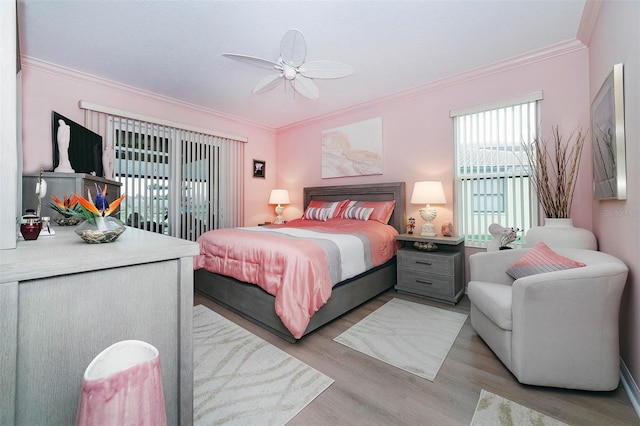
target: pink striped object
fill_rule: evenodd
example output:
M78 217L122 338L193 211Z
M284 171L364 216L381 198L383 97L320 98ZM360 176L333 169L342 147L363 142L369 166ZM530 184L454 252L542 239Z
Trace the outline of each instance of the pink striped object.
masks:
M539 242L524 256L510 267L506 272L515 279L537 274L576 268L587 266L584 264L562 256L556 253L552 250L543 242Z

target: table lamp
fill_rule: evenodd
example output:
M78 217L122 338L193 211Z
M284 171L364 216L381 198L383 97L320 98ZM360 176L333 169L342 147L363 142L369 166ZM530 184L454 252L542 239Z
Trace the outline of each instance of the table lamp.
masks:
M432 222L436 217L437 211L431 207L431 204L446 204L446 200L443 188L442 183L438 181L421 181L414 184L411 200L411 204L426 204L425 208L421 208L419 211L422 218L425 222L422 226L420 235L433 237L437 235L435 228Z
M275 208L276 218L273 224L281 224L285 223L285 222L282 216L284 209L280 204L289 204L290 202L288 191L285 189L273 189L270 194L269 204L277 204L277 207Z

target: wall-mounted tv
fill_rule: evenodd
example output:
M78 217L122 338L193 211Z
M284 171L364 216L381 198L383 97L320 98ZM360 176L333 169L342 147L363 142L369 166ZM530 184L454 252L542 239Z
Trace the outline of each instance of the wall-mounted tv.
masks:
M98 134L63 116L52 110L52 131L53 153L53 170L58 166L60 161L58 148L57 133L59 125L59 120L63 120L70 128L70 134L68 154L71 166L76 173L95 173L95 176L103 177L102 154L102 137Z

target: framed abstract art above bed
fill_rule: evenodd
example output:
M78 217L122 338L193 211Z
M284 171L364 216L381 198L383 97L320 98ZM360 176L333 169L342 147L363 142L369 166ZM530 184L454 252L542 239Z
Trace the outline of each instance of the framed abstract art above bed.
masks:
M395 253L398 247L394 237L404 229L405 184L401 182L366 185L353 185L304 188L305 213L302 218L290 221L287 225L276 225L211 231L200 238L201 254L194 259L195 290L288 341L293 342L395 285L396 281Z

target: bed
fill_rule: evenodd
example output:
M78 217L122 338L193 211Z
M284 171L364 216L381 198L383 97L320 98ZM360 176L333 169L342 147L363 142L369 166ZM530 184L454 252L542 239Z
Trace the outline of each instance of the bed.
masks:
M290 342L294 342L320 327L379 294L394 286L396 282L396 264L395 256L386 262L367 271L334 285L327 301L310 319L308 325L302 334L295 337L278 316L275 309L276 297L254 284L241 281L232 277L212 272L202 268L194 271L195 291L211 299L247 319L261 326L276 335ZM324 202L339 201L347 199L355 201L395 201L395 207L388 223L399 233L404 232L405 224L405 182L366 185L355 185L312 187L304 188L304 203L305 209L313 202Z

